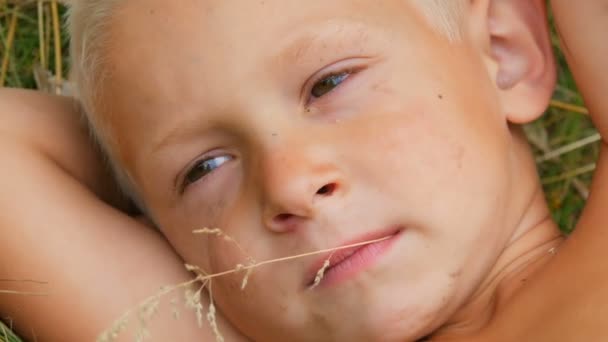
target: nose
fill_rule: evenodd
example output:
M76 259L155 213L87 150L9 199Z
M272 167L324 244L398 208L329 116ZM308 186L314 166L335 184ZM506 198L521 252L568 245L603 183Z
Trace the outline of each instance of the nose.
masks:
M324 157L322 153L316 153L292 149L273 150L265 159L263 169L264 175L264 207L263 218L265 227L271 231L277 233L289 232L303 226L308 222L315 219L322 211L326 210L337 201L345 190L345 183L338 170L337 166L331 161Z

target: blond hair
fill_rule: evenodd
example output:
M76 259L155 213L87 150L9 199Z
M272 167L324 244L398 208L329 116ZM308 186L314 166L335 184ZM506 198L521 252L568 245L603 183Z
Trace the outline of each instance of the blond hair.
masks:
M118 162L120 158L116 153L116 143L108 127L101 122L99 113L103 112L103 103L100 99L100 90L99 86L107 75L102 51L107 42L109 29L110 19L117 6L128 0L78 0L69 2L68 21L68 28L71 40L72 76L76 84L76 92L83 106L86 118L93 136L106 156L109 163L122 190L135 201L143 211L144 207L143 201L139 198L135 183L128 171L120 167ZM461 19L466 0L411 0L420 7L432 26L451 41L455 41L461 38Z
M101 106L105 104L100 99L100 89L99 85L103 83L107 71L102 51L107 42L110 20L116 6L126 0L78 0L69 2L68 13L68 30L70 38L70 53L72 61L71 76L75 83L75 92L81 103L92 136L103 152L106 160L113 172L118 185L125 194L130 197L141 210L145 212L145 206L137 191L135 183L129 172L120 166L119 159L116 149L114 137L109 131L109 127L103 123L99 114L105 110Z
M465 0L415 0L416 4L420 7L430 23L438 32L447 37L449 41L457 41L462 38L463 31L462 30L464 26L462 25L463 15L467 1Z

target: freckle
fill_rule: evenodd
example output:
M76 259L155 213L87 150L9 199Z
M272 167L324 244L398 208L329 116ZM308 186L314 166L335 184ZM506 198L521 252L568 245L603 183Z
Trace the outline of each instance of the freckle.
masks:
M452 279L456 279L460 276L461 272L461 270L457 270L457 271L450 273L450 275L449 275Z
M443 99L444 98L442 94L438 94L438 98L441 99Z
M371 89L378 92L389 95L392 94L392 90L386 85L384 81L380 81L382 82L378 82L372 85Z
M463 162L465 151L464 147L460 146L459 145L456 149L455 154L455 158L457 163L457 167L458 169L462 169L463 165Z

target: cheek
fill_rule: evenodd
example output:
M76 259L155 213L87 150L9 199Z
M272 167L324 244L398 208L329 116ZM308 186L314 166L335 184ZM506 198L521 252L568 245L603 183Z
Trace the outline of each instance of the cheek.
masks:
M344 148L356 152L350 158L355 161L351 171L359 181L380 189L387 197L387 201L395 203L405 216L415 218L422 226L430 224L446 230L452 227L466 231L478 229L494 216L494 207L499 205L508 185L508 130L491 107L480 104L465 106L458 102L447 99L449 92L445 92L442 99L435 94L424 98L411 96L402 101L389 96L372 110L373 115L369 115L348 133L357 139L350 139ZM463 222L476 222L469 229Z

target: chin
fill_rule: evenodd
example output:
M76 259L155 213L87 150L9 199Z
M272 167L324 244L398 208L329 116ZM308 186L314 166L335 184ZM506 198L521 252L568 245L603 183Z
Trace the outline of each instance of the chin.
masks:
M381 281L376 282L375 294L359 294L362 300L357 301L358 308L351 307L340 311L344 313L338 322L341 328L337 329L346 333L331 341L369 341L396 342L415 341L431 334L438 329L446 322L454 310L455 295L446 281L441 285L437 285L434 279L428 279L412 287L399 283L380 285ZM353 331L353 327L358 327L357 331Z

